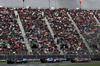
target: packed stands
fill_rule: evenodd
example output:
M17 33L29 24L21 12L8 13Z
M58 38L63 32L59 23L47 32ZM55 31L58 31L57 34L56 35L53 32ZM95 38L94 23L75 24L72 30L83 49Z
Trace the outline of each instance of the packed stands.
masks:
M75 53L78 53L78 51L83 51L83 50L87 51L87 49L81 38L77 32L77 31L70 20L67 14L68 10L69 9L61 8L59 9L52 10L46 9L45 11L45 15L46 15L49 22L54 32L55 36L55 39L57 36L58 39L57 44L60 44L61 50L64 50L62 51L66 54L73 53L71 54Z
M34 54L60 54L60 52L54 41L55 38L57 38L57 44L60 45L60 50L62 50L64 54L71 54L78 53L87 54L88 52L88 51L82 39L79 35L77 31L67 14L68 11L69 13L79 29L81 34L82 34L92 50L91 52L95 51L95 53L100 53L98 45L100 46L100 25L98 25L94 17L94 15L96 16L100 23L100 11L98 10L77 10L73 9L70 10L65 8L61 8L52 10L48 9L40 9L22 8L17 8L18 13L26 34L26 38L27 38L32 49L31 53ZM15 16L13 8L0 8L0 54L27 54L27 48L26 48L24 40L22 36L22 33L17 22L17 17L19 16ZM54 39L53 39L49 30L45 22L45 20L43 16L42 17L42 12L44 12L44 14L48 20L49 23L55 35L54 34Z
M40 9L42 10L37 9L25 8L26 9L19 8L18 10L20 17L20 19L23 25L24 29L26 33L26 35L31 45L33 55L34 54L59 54L59 50L58 52L57 48L56 44L55 44L50 32L46 24L45 23L44 18L42 16L42 11L44 10Z
M94 12L91 10L71 10L69 11L71 16L77 25L81 33L85 38L85 39L88 43L90 47L92 50L92 52L96 50L98 47L97 45L100 44L100 27L97 23L94 17L94 14L91 14ZM96 12L96 16L100 16L99 15L98 12ZM98 18L99 18L100 17L98 17Z
M27 52L27 49L26 49L23 37L21 36L21 32L17 23L17 21L14 13L14 9L12 8L0 8L0 53L5 54L22 54L20 53L25 54L23 53Z

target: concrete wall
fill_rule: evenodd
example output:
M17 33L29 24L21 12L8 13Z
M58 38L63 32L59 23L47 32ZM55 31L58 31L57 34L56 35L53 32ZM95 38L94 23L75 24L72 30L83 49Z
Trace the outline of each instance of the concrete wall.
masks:
M61 7L72 8L77 8L78 7L79 8L80 7L79 0L51 0L51 4L50 2L51 7L55 7L55 3L57 8ZM49 1L47 0L25 0L25 4L24 2L25 6L31 6L33 8L41 7L42 8L49 8ZM100 9L99 5L100 7L100 0L81 0L82 2L82 8L85 9ZM6 7L23 7L23 0L0 0L0 5L2 5Z

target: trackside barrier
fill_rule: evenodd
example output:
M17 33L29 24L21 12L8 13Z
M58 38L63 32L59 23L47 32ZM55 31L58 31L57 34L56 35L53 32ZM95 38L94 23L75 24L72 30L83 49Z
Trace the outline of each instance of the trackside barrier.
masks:
M66 60L70 60L68 59L77 57L84 58L91 58L93 60L100 60L100 55L0 55L0 60L3 59L8 59L21 58L34 59L48 58L66 58Z

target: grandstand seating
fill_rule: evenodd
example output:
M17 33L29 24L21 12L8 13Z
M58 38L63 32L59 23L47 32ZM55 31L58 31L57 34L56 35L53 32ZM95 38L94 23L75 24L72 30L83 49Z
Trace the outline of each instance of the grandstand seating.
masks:
M21 8L17 8L18 13L26 34L26 37L28 40L32 49L32 54L60 54L60 52L54 41L55 38L57 38L57 42L58 46L60 43L60 48L63 52L64 54L68 54L79 53L82 51L86 51L82 54L86 54L86 52L88 52L86 47L82 39L79 35L76 29L73 24L69 18L67 14L68 11L69 13L79 29L81 34L82 34L92 50L98 53L100 53L98 50L99 49L98 45L100 45L100 27L95 20L94 15L96 16L100 23L100 10L77 10L73 9L70 10L65 8L61 8L52 10L48 9L41 9ZM17 18L14 13L14 8L2 8L4 7L0 8L0 54L27 54L27 48L26 48L24 40L22 36L22 33L17 22ZM44 14L48 20L49 23L55 35L54 34L54 39L53 39L49 30L46 24L43 15L42 17L42 12L43 10ZM94 12L93 13L93 14L90 13Z
M67 54L71 51L77 51L75 52L82 50L87 50L86 46L85 45L77 32L77 31L70 20L67 14L67 11L69 10L61 8L59 9L52 10L46 9L45 11L45 15L46 15L49 22L54 32L55 35L57 35L55 36L59 38L57 42L59 42L57 43L61 45L60 48L61 46L61 51L62 49L64 53Z
M94 15L95 14L90 14L94 11L90 10L70 10L70 12L69 10L70 14L77 25L81 32L85 38L85 39L88 43L92 50L93 49L94 50L98 48L97 45L98 44L100 43L100 29L99 31L100 27L95 20ZM97 13L96 16L98 15Z
M26 33L26 35L31 45L33 54L55 54L59 53L57 49L57 46L56 46L52 37L49 30L48 29L47 25L45 24L44 19L42 16L42 10L36 9L29 9L31 8L27 9L28 8L24 9L20 8L18 10L20 17L22 23ZM40 48L39 46L40 43Z
M0 8L0 52L2 52L4 54L14 54L12 53L17 54L23 53L24 54L26 50L27 53L27 49L26 49L23 37L21 36L21 32L17 23L17 21L14 13L14 9L12 8ZM6 46L9 45L8 47Z

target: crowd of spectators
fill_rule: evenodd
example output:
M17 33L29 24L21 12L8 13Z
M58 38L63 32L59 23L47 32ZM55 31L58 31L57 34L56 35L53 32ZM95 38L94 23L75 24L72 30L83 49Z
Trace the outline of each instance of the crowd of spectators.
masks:
M90 47L92 50L93 51L97 50L98 46L98 43L100 46L100 25L98 25L94 17L93 11L91 10L69 10L70 14L72 18L75 22L77 25L79 29L81 34L83 35L85 39L88 43ZM94 13L96 14L96 15L99 20L99 11L98 11Z
M83 51L83 50L87 51L87 49L81 38L77 32L77 31L73 25L73 24L69 18L67 14L68 10L63 8L61 8L59 9L51 10L47 9L45 10L45 14L50 24L51 28L52 28L55 35L55 38L59 38L57 40L57 44L60 44L60 48L63 52L64 53L66 54L71 53L73 54L75 50L75 53L79 53L76 51Z
M26 51L28 50L26 49L23 37L21 36L21 32L19 27L14 13L14 9L12 8L0 8L0 53L5 54L20 54L20 53L24 54L25 52Z
M32 53L35 54L58 54L59 52L57 49L57 48L56 44L55 44L50 32L45 22L43 16L42 18L42 13L43 9L40 10L38 9L24 8L26 9L19 8L18 10L20 17L20 19L23 25L26 35L27 39L28 37L29 43L32 45L30 45L32 49Z
M32 49L31 53L34 54L60 54L60 52L54 41L55 38L57 38L57 44L60 45L60 50L61 50L66 54L75 54L79 53L86 54L88 51L82 39L79 35L77 31L67 14L68 11L69 13L79 29L81 34L82 34L92 50L91 52L95 51L95 52L99 53L100 47L100 25L98 25L94 17L94 15L96 16L100 23L100 10L70 10L65 8L61 8L52 10L48 9L39 9L23 8L17 8L18 13L26 34L26 38L27 38ZM5 54L26 54L27 52L27 48L26 48L24 40L22 36L22 33L17 22L17 17L19 16L15 16L13 8L0 8L0 53ZM43 16L42 15L42 11L43 11L45 16L46 16L51 27L55 35L54 34L54 39L53 39L49 30L46 24ZM82 52L83 51L85 52Z

